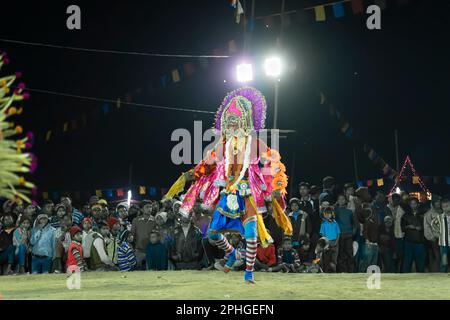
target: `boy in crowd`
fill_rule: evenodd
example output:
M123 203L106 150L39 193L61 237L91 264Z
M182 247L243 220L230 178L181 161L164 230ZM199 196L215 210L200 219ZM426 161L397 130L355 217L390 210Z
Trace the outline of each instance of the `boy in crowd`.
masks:
M319 206L319 202L318 199L314 199L311 194L311 188L309 182L301 182L299 185L299 192L301 201L307 204L305 207L304 211L308 213L308 216L310 220L311 224L310 243L311 241L309 256L310 260L314 258L314 249L317 242L319 238L319 236L321 221Z
M77 226L72 226L69 231L71 238L71 242L68 251L67 257L66 268L67 272L72 273L76 271L86 271L87 267L86 263L84 259L82 243L82 230Z
M62 217L66 214L67 214L67 210L65 206L62 204L57 204L55 208L55 214L50 216L49 214L48 216L50 220L49 221L49 222L52 227L56 229L60 227L60 221Z
M362 244L360 257L358 271L363 273L367 272L367 268L372 265L378 265L378 220L373 211L371 207L369 202L363 202L361 207L358 207L355 213L359 222L362 226L364 243Z
M154 271L163 270L168 270L168 249L161 241L159 232L155 230L151 232L150 236L150 240L147 246L146 251L146 262L147 270L156 270Z
M88 217L82 220L82 239L83 253L83 257L89 267L90 263L90 256L92 244L94 239L93 238L94 232L92 228L92 218Z
M407 273L411 272L413 262L415 262L416 272L424 272L425 266L425 260L424 231L424 219L423 214L420 213L419 208L419 201L415 198L410 198L410 206L411 210L405 213L402 217L401 224L402 230L405 234L404 238L405 240L403 268L403 272Z
M261 243L258 243L257 250L257 254L255 262L255 269L258 270L265 271L269 268L275 266L277 262L277 257L275 247L272 243L269 244L265 247L262 246Z
M70 196L69 195L65 195L61 197L60 202L60 203L64 205L67 211L67 212L70 216L73 223L74 224L80 226L83 218L84 218L83 214L77 210L77 209L72 206L72 200Z
M13 238L13 244L15 248L15 258L17 265L19 274L24 274L25 272L26 259L30 249L29 242L31 235L31 220L27 217L22 217L19 223L19 227L14 231Z
M125 230L120 233L119 238L119 244L117 256L119 271L131 271L135 269L137 263L135 254L131 244L133 241L133 236L131 232L127 230Z
M128 219L128 206L127 202L122 202L117 205L116 210L116 218L118 218L120 223L121 228L121 232L127 230L127 231L131 231L131 223Z
M98 227L99 231L94 233L93 237L94 239L91 249L90 260L90 269L97 271L104 271L117 270L111 259L107 254L106 240L109 234L109 226L103 222L99 222Z
M54 204L52 200L51 200L48 199L43 201L41 211L40 213L45 214L47 214L48 217L52 217L54 214Z
M154 209L151 201L147 200L144 200L140 203L143 214L132 221L132 229L131 231L135 240L135 251L137 262L137 269L140 270L144 269L145 258L146 250L147 245L149 241L150 234L155 228L155 218L153 214Z
M51 270L53 258L55 257L55 245L56 239L55 235L56 231L49 223L49 220L46 214L39 214L34 223L30 240L30 244L32 245L32 264L31 268L33 274L44 273L49 273Z
M202 248L201 244L202 236L201 231L194 225L189 217L181 217L181 224L174 229L174 239L171 251L171 259L174 263L177 270L200 270L200 262L202 258Z
M439 237L440 259L440 272L448 272L448 257L450 253L450 198L443 198L441 202L442 208L443 213L439 215L439 225L440 233Z
M429 269L430 272L439 272L440 266L440 260L439 237L440 233L439 226L439 218L442 213L441 197L437 195L433 195L431 203L431 208L425 213L424 218L424 230L425 244L427 253Z
M14 251L13 238L15 227L14 220L12 214L8 213L2 217L1 222L2 227L0 233L0 273L9 275L13 273L12 268L13 263L14 265Z
M64 214L61 218L60 222L60 226L56 229L55 234L56 241L55 246L55 257L53 261L53 271L56 273L60 273L64 271L63 267L65 263L66 256L71 242L70 232L69 231L72 224L71 216L68 214Z
M353 272L354 267L353 250L353 236L354 226L353 224L354 220L353 211L348 208L348 202L346 197L344 194L340 194L337 199L337 204L335 209L336 217L336 221L339 226L341 233L339 240L339 249L337 267L337 272Z
M322 222L320 231L320 235L327 238L329 242L329 250L330 260L329 265L323 268L332 272L336 272L337 264L337 260L339 249L339 238L341 232L339 226L335 220L335 215L334 208L327 203L328 202L323 202L324 208L323 206L322 213L323 220Z
M157 231L159 234L159 238L162 243L168 248L170 247L173 240L173 236L171 228L170 228L166 225L168 220L168 214L165 212L161 212L156 215L155 219L155 223L156 225L154 231Z
M381 268L382 272L386 272L391 273L395 272L394 258L395 248L395 241L393 227L393 220L392 216L385 216L383 224L379 226L379 242L378 240L379 248L379 253L381 260Z
M112 217L110 217L107 221L107 223L110 229L109 236L105 239L107 244L107 254L115 265L119 264L118 263L118 248L120 244L119 236L121 231L121 225L119 219Z
M293 246L299 253L299 255L301 251L305 259L307 259L309 248L309 242L311 231L311 221L308 212L312 213L312 208L310 203L305 201L301 201L296 198L292 198L289 202L291 210L289 214L289 218L291 222L293 228L292 241Z
M280 272L278 271L287 272L297 272L300 267L301 262L297 251L293 247L292 241L288 236L284 238L282 246L278 249L277 258L277 264L267 269L268 272Z

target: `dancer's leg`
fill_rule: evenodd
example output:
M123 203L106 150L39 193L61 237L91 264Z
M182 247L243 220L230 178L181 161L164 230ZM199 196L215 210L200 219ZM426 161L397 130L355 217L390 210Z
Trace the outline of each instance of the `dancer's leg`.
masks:
M229 272L232 266L236 260L236 251L234 247L229 243L227 239L223 234L219 233L215 230L210 229L208 232L208 237L215 242L215 243L218 247L219 248L225 251L225 255L226 255L228 259L224 269L225 272Z
M246 220L244 225L246 244L246 264L245 277L245 281L253 283L253 273L256 256L257 244L257 227L256 216L252 216Z

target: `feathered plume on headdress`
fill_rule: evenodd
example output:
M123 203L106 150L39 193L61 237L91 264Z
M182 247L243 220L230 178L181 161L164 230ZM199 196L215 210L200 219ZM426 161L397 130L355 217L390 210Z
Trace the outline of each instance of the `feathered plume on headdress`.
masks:
M31 148L33 141L33 134L30 132L26 133L24 137L16 140L10 138L23 133L23 129L20 125L15 126L13 122L6 121L9 117L22 113L22 108L17 108L12 104L28 99L29 95L24 90L25 86L22 82L13 87L14 81L22 76L19 72L13 75L0 78L0 174L0 196L12 200L17 200L21 199L30 202L29 198L25 194L30 193L30 189L35 190L33 184L25 180L22 174L32 171L36 168L36 157L29 153L23 153L22 150ZM9 62L7 55L0 52L0 69Z
M227 94L219 108L216 114L214 128L220 131L221 129L222 116L224 111L235 98L244 98L249 101L251 105L251 109L249 113L252 117L253 129L257 131L265 128L266 110L267 106L266 101L264 97L261 92L256 89L248 86L246 87L239 88Z

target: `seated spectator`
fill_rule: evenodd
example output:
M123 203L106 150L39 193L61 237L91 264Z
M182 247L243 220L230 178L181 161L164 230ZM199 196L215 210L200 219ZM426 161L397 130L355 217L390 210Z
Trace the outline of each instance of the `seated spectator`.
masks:
M60 227L56 228L55 235L56 240L55 247L55 257L53 261L53 272L58 273L64 272L63 266L65 266L65 262L67 255L68 250L71 242L70 231L72 224L71 216L68 214L64 214L60 221Z
M353 211L348 208L348 203L346 198L344 194L339 194L335 210L336 216L336 222L338 223L341 233L339 239L339 248L337 268L337 272L353 272L354 267L353 250L353 231L354 227L353 224L354 218Z
M202 237L201 231L195 226L193 224L191 219L187 217L181 217L181 224L174 229L174 239L171 251L171 258L174 263L177 270L199 270L201 266L200 264L202 251L201 243Z
M322 210L322 218L323 220L321 224L320 235L326 238L329 242L329 248L328 253L330 257L329 264L324 266L324 272L336 272L338 252L339 252L339 238L341 232L339 226L335 220L335 213L333 207L324 203L326 205Z
M13 239L13 243L15 248L15 261L17 265L19 274L25 274L26 259L28 254L31 249L29 243L31 235L31 220L26 217L22 217L19 223L19 227L14 231Z
M130 271L134 270L137 264L135 254L132 245L133 240L133 236L131 232L127 230L125 230L120 233L119 238L119 245L117 253L118 266L120 271Z
M168 270L168 249L161 241L159 232L155 230L151 232L150 236L150 240L147 246L146 251L146 262L147 270L152 270L156 271L161 270Z
M107 254L106 239L109 234L109 226L103 222L99 222L98 225L99 231L94 233L93 237L94 239L93 244L91 248L90 261L90 269L97 271L106 271L117 270L117 269L111 259Z
M39 214L34 223L30 240L30 244L32 245L32 263L31 268L33 274L44 273L48 273L51 271L53 258L55 257L56 229L52 227L49 223L48 217L44 214Z
M13 273L12 268L13 263L14 265L14 251L13 238L15 227L15 222L13 218L12 214L8 213L2 217L1 222L2 227L0 233L0 273L4 274L9 275Z
M280 272L278 271L287 272L296 272L299 270L301 263L298 253L293 247L292 240L287 237L283 241L282 246L278 249L277 260L277 265L272 266L267 269L268 272Z
M257 250L257 256L255 262L255 270L267 270L267 269L276 265L277 259L276 250L275 252L275 247L273 244L269 244L265 247L262 246L261 243L258 243Z
M329 272L331 260L331 255L330 251L329 242L327 238L325 237L321 237L318 241L315 250L315 255L316 257L313 263L318 264L320 268L320 272Z
M91 249L93 241L93 236L94 232L92 228L92 218L84 218L82 221L82 239L83 253L83 257L86 262L86 265L89 266L90 264L90 257Z
M82 243L82 230L76 225L71 227L69 231L71 238L71 243L68 249L68 254L67 258L66 267L67 272L72 273L77 271L81 272L87 270L87 266L84 259Z

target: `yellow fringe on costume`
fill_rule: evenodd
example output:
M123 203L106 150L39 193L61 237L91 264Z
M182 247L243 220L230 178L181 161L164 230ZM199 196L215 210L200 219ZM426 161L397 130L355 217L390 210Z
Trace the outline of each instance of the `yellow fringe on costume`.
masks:
M293 228L289 218L288 218L284 212L284 211L274 196L272 200L272 205L274 217L277 224L277 225L281 227L286 235L290 236L293 232Z
M183 191L186 183L186 175L184 172L176 181L171 187L163 198L163 200L170 199L172 199L174 196Z
M261 243L261 244L264 248L268 246L268 244L273 243L273 240L266 228L263 220L262 215L257 213L257 231L258 237ZM250 196L249 199L251 204L255 210L256 212L256 204L255 204L253 196Z

